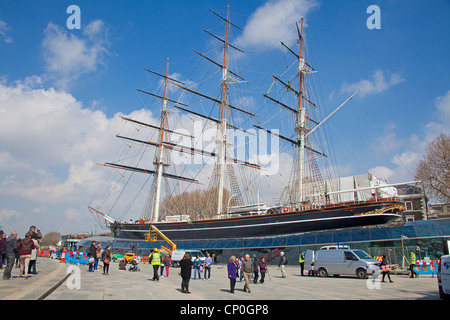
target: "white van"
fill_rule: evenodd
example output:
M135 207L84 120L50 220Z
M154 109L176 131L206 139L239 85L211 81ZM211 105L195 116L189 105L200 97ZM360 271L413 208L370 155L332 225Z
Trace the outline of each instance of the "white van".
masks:
M438 282L440 298L443 299L449 299L450 297L450 255L445 255L441 257L438 270Z
M203 253L199 250L193 249L186 250L182 249L177 249L172 252L171 262L172 266L179 266L179 262L183 257L186 253L190 255L192 262L196 257L198 255L200 259L204 264L205 257L206 258Z
M381 265L380 261L374 259L363 250L355 249L333 249L331 250L319 250L315 253L314 266L315 271L322 277L326 277L330 274L337 275L335 276L342 275L356 276L361 279L366 279L368 274L374 274L375 272L379 272Z

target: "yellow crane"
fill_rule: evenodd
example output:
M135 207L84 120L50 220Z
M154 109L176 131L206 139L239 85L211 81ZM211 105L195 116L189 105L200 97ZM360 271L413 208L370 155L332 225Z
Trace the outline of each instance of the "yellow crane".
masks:
M163 250L167 251L171 256L173 250L176 250L176 244L174 243L166 236L156 227L154 225L150 225L149 232L145 234L145 241L155 242L157 241L157 237L158 235L166 241L171 247L172 248L169 248L165 246L161 246L161 250Z

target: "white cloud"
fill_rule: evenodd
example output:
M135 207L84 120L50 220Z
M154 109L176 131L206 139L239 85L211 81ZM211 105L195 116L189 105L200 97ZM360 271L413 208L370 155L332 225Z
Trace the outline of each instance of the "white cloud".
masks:
M377 167L370 169L369 172L370 173L381 179L388 180L395 175L395 171L387 167L383 166L377 166Z
M0 218L8 219L9 218L16 216L22 216L22 213L16 211L16 210L5 208L1 209L0 210Z
M83 36L78 38L75 34L70 34L67 30L56 25L50 22L44 31L45 38L42 42L42 46L44 50L45 67L50 79L53 80L58 88L66 89L76 81L84 74L97 71L100 65L105 65L109 50L110 45L109 40L108 27L100 20L95 20L82 28Z
M0 20L0 38L3 38L3 41L6 43L13 43L13 41L11 37L7 35L7 33L10 29L7 25L7 23L3 21Z
M398 73L393 73L389 75L383 71L377 68L373 74L371 79L362 79L358 82L354 83L348 83L344 82L341 87L341 91L345 93L353 93L360 89L359 96L364 97L368 95L381 93L387 90L393 86L397 85L405 81Z
M380 144L376 146L372 146L377 152L386 151L399 152L394 154L390 161L392 167L380 166L371 169L368 171L381 178L389 179L389 182L404 182L413 180L415 170L424 153L425 148L428 143L442 133L450 133L450 89L442 96L435 98L435 111L434 116L437 120L428 122L424 126L425 131L421 137L416 134L411 135L409 140L398 138L395 131L396 127L392 124L386 126L384 135L379 139Z
M438 120L429 122L426 126L427 134L427 141L431 141L435 137L443 133L450 134L450 90L443 95L439 97L435 100L436 109L435 118Z
M86 207L93 199L101 184L114 195L121 191L121 186L115 181L105 181L106 169L95 164L110 161L114 162L121 146L133 153L146 152L117 141L114 137L120 130L125 135L141 134L144 130L138 131L136 127L128 126L124 130L122 119L116 115L110 119L101 111L87 108L70 93L43 87L41 78L36 75L14 83L0 82L0 202L3 208L0 213L8 230L21 229L24 225L39 224L49 229L67 232L83 230L95 222L90 215ZM147 110L137 110L126 116L152 123L157 122ZM144 140L150 137L136 137ZM151 163L143 166L152 167Z
M257 9L251 16L244 29L241 37L237 39L237 44L241 46L270 46L283 41L297 39L297 33L294 22L298 22L301 17L306 15L312 9L318 5L317 0L270 0Z
M69 93L57 91L53 89L36 88L40 82L39 76L20 82L11 85L0 84L0 153L0 195L20 198L45 203L61 203L82 198L96 187L96 180L102 180L103 172L96 166L94 161L102 161L112 154L110 149L111 141L120 126L120 120L117 116L109 120L103 112L87 109Z

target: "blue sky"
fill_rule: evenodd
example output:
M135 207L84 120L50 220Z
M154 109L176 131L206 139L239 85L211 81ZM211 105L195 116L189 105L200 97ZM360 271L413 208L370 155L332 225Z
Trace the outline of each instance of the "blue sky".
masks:
M410 181L427 142L441 133L450 131L450 1L393 0L387 1L364 0L328 1L323 0L221 1L55 1L18 1L0 3L0 214L5 230L24 233L30 225L39 225L44 233L55 230L65 233L95 230L95 224L86 208L105 171L94 163L112 160L117 148L115 137L122 125L116 114L130 115L148 107L149 100L136 92L137 88L153 88L159 83L143 70L147 68L163 73L166 58L170 56L170 71L186 81L196 81L193 71L195 53L190 48L206 53L214 42L202 29L221 35L223 25L208 9L226 15L226 5L230 6L231 21L243 28L243 33L233 30L232 35L248 54L237 63L259 95L268 89L272 82L265 80L280 64L285 54L279 44L280 40L292 43L292 26L304 15L306 19L305 33L312 64L319 72L315 77L320 90L320 100L329 113L358 88L361 92L329 121L338 171L342 175L362 174L369 171L391 182ZM70 15L65 12L72 3L81 8L81 30L68 30L66 23ZM370 5L378 5L381 10L381 29L369 30L365 23L370 16L366 11Z

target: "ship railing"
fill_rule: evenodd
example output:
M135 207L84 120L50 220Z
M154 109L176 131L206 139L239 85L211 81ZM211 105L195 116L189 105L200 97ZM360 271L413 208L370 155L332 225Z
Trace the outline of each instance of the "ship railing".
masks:
M401 202L401 199L398 197L387 197L383 198L377 197L378 198L364 199L358 200L356 199L348 201L344 201L340 202L323 204L324 203L303 203L297 210L301 211L318 210L346 205L362 204L366 204L384 202Z

